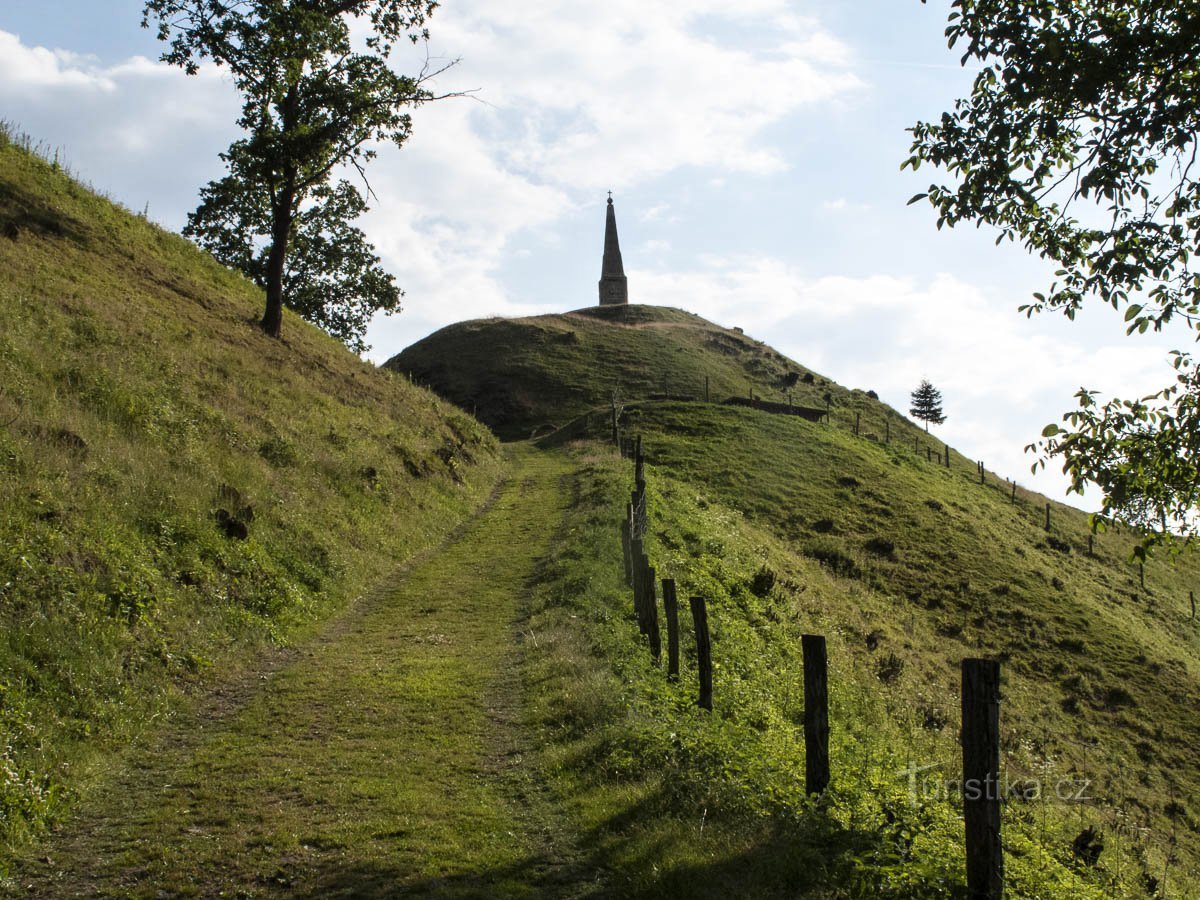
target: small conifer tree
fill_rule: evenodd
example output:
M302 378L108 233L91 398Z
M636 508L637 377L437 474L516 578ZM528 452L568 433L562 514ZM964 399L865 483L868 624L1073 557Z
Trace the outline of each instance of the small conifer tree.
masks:
M928 431L930 423L941 424L946 420L942 407L942 395L927 379L923 379L917 389L912 392L910 414L916 418L925 422L926 431Z

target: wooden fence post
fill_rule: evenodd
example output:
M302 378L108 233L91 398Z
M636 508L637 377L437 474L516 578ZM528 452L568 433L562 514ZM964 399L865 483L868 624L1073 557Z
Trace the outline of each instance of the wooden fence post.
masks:
M1044 531L1050 531L1051 525L1051 512L1050 503L1047 501L1045 509L1045 520Z
M710 378L706 374L705 379L704 398L706 403L710 401Z
M668 669L667 676L669 682L677 682L679 675L679 643L678 610L675 579L662 579L664 610L667 628Z
M698 704L701 708L712 711L712 674L711 641L707 617L706 602L703 597L693 597L689 599L695 629L697 649L699 690Z
M999 777L1000 739L999 732L1000 684L1000 665L998 661L983 659L965 659L962 663L962 710L963 788L968 893L973 900L1000 900L1003 893L1003 854L1001 840L1001 791Z
M946 468L950 468L950 462L951 458L950 453L950 449L947 444L944 444L944 462Z
M639 630L642 631L643 617L641 603L644 552L642 539L636 537L631 540L632 573L631 584L633 595L634 610L639 626Z
M1189 596L1191 608L1191 620L1195 622L1196 616L1196 603L1194 590L1189 592Z
M644 607L647 619L650 652L654 665L659 665L661 657L661 639L659 625L656 591L656 569L647 565L644 600Z
M627 515L621 526L621 533L623 556L623 572L625 584L631 587L633 583L632 576L632 531L633 515L632 504L627 504Z
M932 452L931 448L927 446L926 448L927 462L931 460L932 456Z
M890 419L885 419L885 443L890 444Z
M981 485L985 484L985 468L982 459L978 464L978 472L980 480Z
M828 785L830 778L827 667L826 643L824 636L802 635L803 672L804 676L804 722L805 746L806 794L821 794Z
M1015 504L1017 485L1014 478L1012 484L1011 497L1010 502Z

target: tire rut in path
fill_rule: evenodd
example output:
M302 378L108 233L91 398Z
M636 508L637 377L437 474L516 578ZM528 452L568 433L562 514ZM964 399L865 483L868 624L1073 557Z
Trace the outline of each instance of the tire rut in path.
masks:
M361 613L343 619L264 679L239 710L218 721L193 723L202 731L183 740L170 735L134 756L122 775L79 806L75 819L33 852L15 875L22 892L45 896L293 896L310 897L419 895L499 897L581 895L587 877L573 870L570 833L529 770L532 746L523 724L518 628L537 559L547 550L567 502L559 481L567 465L557 456L518 451L512 476L491 505L445 547L413 565L393 584L379 590Z

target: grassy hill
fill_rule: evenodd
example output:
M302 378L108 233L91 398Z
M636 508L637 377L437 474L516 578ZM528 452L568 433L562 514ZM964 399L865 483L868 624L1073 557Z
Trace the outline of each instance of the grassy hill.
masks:
M835 405L851 402L851 392L793 362L761 342L678 309L635 305L590 308L559 315L467 321L443 328L388 360L385 367L411 376L479 418L505 440L521 439L561 426L590 409L610 406L614 389L626 400L658 396L703 399L706 381L711 399L754 396L801 405L825 408L827 393Z
M1018 895L1088 896L1091 891L1188 893L1200 872L1200 781L1193 737L1200 729L1200 634L1187 598L1200 580L1200 565L1190 556L1152 561L1143 574L1131 560L1136 535L1112 532L1093 535L1084 513L1013 486L952 450L946 467L941 443L867 394L834 385L758 343L677 310L629 307L523 319L468 322L445 329L389 361L491 421L503 437L561 425L539 444L548 449L565 446L593 465L580 482L575 539L547 575L544 627L559 635L565 658L546 665L553 671L582 670L633 705L624 707L568 684L547 715L547 730L561 738L564 757L596 760L597 744L629 762L619 777L633 777L668 821L687 821L720 808L738 812L721 832L769 869L782 865L773 830L807 808L795 785L802 757L795 700L800 631L825 632L837 645L843 682L841 814L876 836L837 860L828 873L895 896L934 895L932 880L957 878L959 827L953 802L905 813L901 770L914 761L956 771L959 662L979 654L1002 659L1005 675L1004 760L1012 778L1087 784L1087 802L1056 802L1054 796L1007 807ZM697 722L685 694L666 685L635 648L626 593L618 582L616 526L630 479L608 461L609 393L618 383L627 401L621 428L643 436L652 475L652 562L716 604L718 688L729 699L713 725ZM681 399L709 376L712 395L785 396L788 373L796 373L795 403L833 403L829 423ZM669 849L641 857L628 846L630 872L694 871L699 863L683 829L641 821L640 835ZM567 763L560 774L585 818L612 800L603 780ZM1096 867L1074 854L1074 840L1092 824L1107 843ZM841 839L825 832L795 839L814 850ZM611 715L608 731L581 729L578 722ZM748 876L731 865L726 890ZM930 858L911 859L915 841Z
M485 498L498 474L496 441L481 425L400 377L374 369L319 331L289 315L282 342L268 339L254 326L262 305L258 290L179 239L99 197L6 133L0 137L0 629L0 847L54 819L120 747L170 713L181 698L229 675L265 643L286 643L348 604L403 560L436 543Z
M100 845L115 888L190 885L288 895L307 865L344 893L347 861L357 857L362 887L386 895L413 875L430 894L482 896L496 876L513 895L534 895L545 842L570 844L569 867L548 880L569 896L962 897L962 826L957 798L936 788L958 771L958 662L971 655L1003 660L1002 750L1009 777L1045 788L1004 804L1009 895L1030 897L1195 896L1200 892L1200 634L1187 600L1200 572L1191 556L1132 565L1133 534L1090 534L1083 513L1038 497L979 470L868 393L839 386L744 335L677 310L637 306L451 325L375 370L290 315L280 342L258 332L259 292L179 239L110 204L6 136L0 140L0 827L5 848L58 819L93 784L102 801L63 844L25 848L21 874L49 871L43 895L55 896L59 864L82 884ZM633 475L608 442L612 391L622 395L624 433L642 435L648 461L651 563L709 604L716 664L713 714L694 706L695 648L685 622L683 681L670 685L637 638L616 530ZM305 641L394 567L438 543L482 502L503 474L507 491L470 538L426 557L422 575L290 668L190 746L161 723L188 731L190 702L243 671L257 684L267 648ZM800 634L825 634L830 648L833 783L821 800L805 797ZM822 423L714 402L750 395L831 410ZM553 431L502 460L496 439L467 410L510 440ZM143 770L120 751L136 740L153 749ZM1093 826L1104 846L1095 858L1074 849ZM361 681L350 701L335 673ZM1085 791L1081 799L1054 796L1061 783ZM421 825L396 820L412 800ZM508 858L499 875L474 865ZM106 823L99 846L86 823Z
M1003 666L1002 743L1004 770L1011 783L1040 785L1036 796L1010 798L1004 810L1010 896L1193 896L1200 885L1200 792L1194 736L1200 728L1200 630L1190 618L1188 593L1200 574L1193 559L1154 562L1141 574L1129 560L1135 537L1111 532L1094 536L1090 555L1086 516L1053 503L1051 530L1044 531L1045 500L988 477L981 486L974 463L936 464L905 442L883 445L839 428L756 411L693 403L645 403L630 409L627 427L643 435L650 488L650 562L679 583L680 596L706 595L714 630L716 711L711 718L696 715L690 672L681 688L666 683L638 638L620 571L617 525L633 473L602 448L607 423L594 415L592 436L567 445L587 464L579 478L572 540L548 565L536 630L549 649L543 669L559 675L561 695L546 704L545 727L560 748L559 779L633 884L684 897L698 878L716 895L742 889L774 896L848 886L849 896L958 896L962 856L958 798L937 787L958 773L959 662L974 655L999 658ZM815 808L804 796L800 633L825 634L833 661L834 783L825 804ZM642 807L617 829L613 823L614 792L604 779L617 779ZM1093 866L1072 850L1079 835L1094 825L1105 847ZM923 766L915 801L904 773ZM712 841L696 842L697 821L707 822Z

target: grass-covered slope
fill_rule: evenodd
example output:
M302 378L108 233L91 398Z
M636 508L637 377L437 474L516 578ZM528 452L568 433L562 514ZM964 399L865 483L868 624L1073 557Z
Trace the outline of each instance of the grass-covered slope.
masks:
M592 463L579 480L572 542L549 560L534 629L548 649L543 671L561 690L544 703L544 722L561 747L557 773L605 858L619 858L631 885L645 892L719 896L748 888L754 894L854 895L955 896L962 886L962 836L956 795L939 796L941 783L958 776L959 664L964 657L992 656L1003 662L1002 746L1006 775L1029 796L1007 798L1005 822L1010 894L1018 896L1194 896L1200 881L1200 747L1200 623L1190 621L1189 591L1200 581L1200 568L1192 558L1152 561L1142 576L1131 560L1133 535L1096 534L1090 556L1087 517L1052 503L1050 531L1044 530L1046 498L1012 490L989 473L981 486L974 463L956 459L949 470L916 451L905 433L891 445L792 417L698 403L648 403L629 408L626 429L642 435L649 472L652 565L680 581L680 596L707 595L714 629L716 712L710 719L693 711L691 672L680 690L665 684L637 640L628 593L619 583L618 523L633 474L604 451L580 449ZM802 688L798 636L822 633L831 641L835 780L827 803L815 808L803 798ZM1094 866L1073 851L1076 838L1094 825L1104 846ZM914 801L905 770L923 768ZM604 417L596 415L592 435L605 436Z
M261 309L258 291L180 239L120 209L6 137L0 139L0 818L0 847L55 815L99 760L165 711L182 688L223 677L264 640L284 640L349 602L403 559L433 544L480 502L496 478L496 441L476 422L400 377L373 369L317 330L289 315L282 341L268 339L254 326Z
M446 327L401 352L386 363L386 367L411 376L479 418L505 440L528 438L532 433L560 427L591 408L610 405L614 389L626 400L663 396L703 399L706 378L711 399L754 396L782 402L790 396L795 404L824 408L827 392L835 404L849 400L850 393L788 359L761 342L678 309L637 305L590 308L560 315L467 321Z

